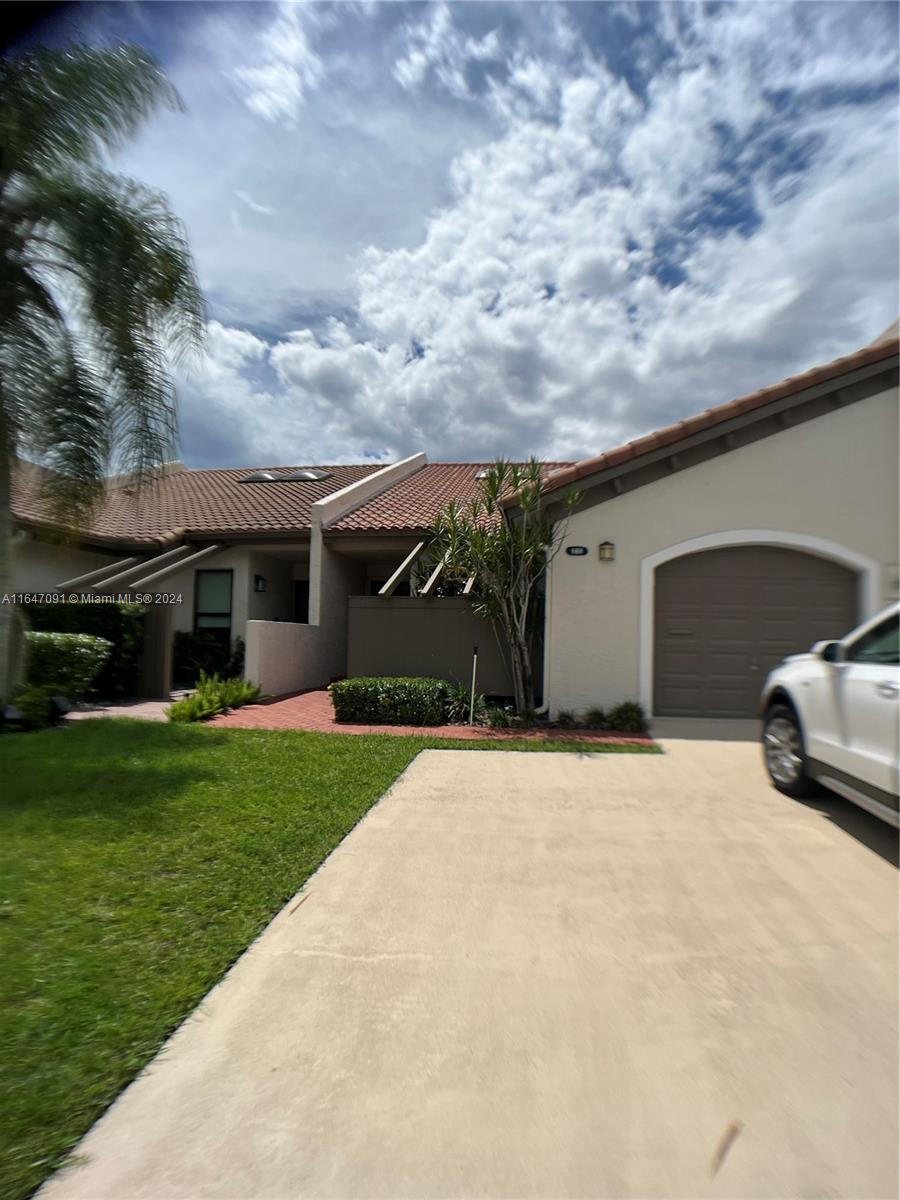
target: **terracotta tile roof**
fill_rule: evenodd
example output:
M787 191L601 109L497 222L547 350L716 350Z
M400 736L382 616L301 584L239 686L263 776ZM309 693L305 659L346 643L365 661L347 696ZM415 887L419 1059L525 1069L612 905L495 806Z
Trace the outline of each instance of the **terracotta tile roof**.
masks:
M475 475L492 463L436 463L427 465L414 474L359 507L328 527L328 531L351 532L401 532L426 530L450 501L466 503L476 495L480 484ZM546 467L549 472L572 464L548 463Z
M263 535L297 533L309 530L311 504L381 468L378 464L316 467L330 472L328 479L312 482L270 483L240 483L254 469L182 470L162 476L138 495L124 486L111 487L82 536L103 541L152 543L185 533L196 534L259 533ZM43 525L54 523L39 490L41 471L30 466L14 472L11 509L19 520ZM303 468L295 467L262 468L277 474Z
M548 485L563 487L600 472L628 462L654 450L675 445L694 434L712 428L734 418L822 383L828 382L859 368L897 356L900 351L900 342L893 326L872 343L855 352L744 396L709 409L598 455L581 461L552 474L548 479Z

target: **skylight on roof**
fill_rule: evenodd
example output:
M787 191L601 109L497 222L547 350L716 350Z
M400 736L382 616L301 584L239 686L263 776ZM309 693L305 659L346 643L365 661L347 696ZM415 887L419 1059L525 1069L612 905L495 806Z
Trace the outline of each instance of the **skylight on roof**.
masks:
M279 477L279 481L318 481L330 478L331 472L313 469L302 469L295 471L289 472Z
M256 471L241 479L241 483L284 482L306 482L323 480L330 477L331 472L313 469L301 469L280 474L264 470Z

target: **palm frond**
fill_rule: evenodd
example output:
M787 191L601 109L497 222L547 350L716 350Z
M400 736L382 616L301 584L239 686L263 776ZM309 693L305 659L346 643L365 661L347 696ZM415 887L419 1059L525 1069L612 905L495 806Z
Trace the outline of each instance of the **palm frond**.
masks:
M205 326L204 302L194 271L184 226L171 211L163 194L137 182L97 169L75 173L58 172L38 178L34 186L34 204L43 214L31 233L29 251L41 258L42 246L49 245L49 260L76 270L88 301L90 318L108 331L129 328L145 329L165 342L167 351L181 358L201 345Z
M111 439L116 448L118 468L132 472L139 482L150 476L157 465L171 455L175 438L175 396L167 366L168 359L181 360L201 345L205 327L203 302L183 228L159 192L98 169L79 173L59 172L34 178L34 205L52 216L34 223L27 250L46 273L65 271L67 296L88 334L94 362L108 380Z
M32 400L20 430L20 442L49 469L45 489L50 511L63 525L76 526L85 522L103 489L109 454L109 402L105 382L84 358L71 334L63 327L50 337L36 326L33 349L43 351L42 356L23 356L19 363L27 368L26 382L32 390Z
M59 338L65 331L65 323L56 301L46 286L38 280L19 262L10 255L0 291L4 319L0 339L0 396L10 448L14 453L20 436L28 437L42 394L47 362L52 356Z
M105 48L74 44L61 50L42 47L0 60L0 177L0 185L17 175L27 175L66 164L96 162L101 148L116 150L159 105L179 109L181 101L153 56L138 46L125 44Z

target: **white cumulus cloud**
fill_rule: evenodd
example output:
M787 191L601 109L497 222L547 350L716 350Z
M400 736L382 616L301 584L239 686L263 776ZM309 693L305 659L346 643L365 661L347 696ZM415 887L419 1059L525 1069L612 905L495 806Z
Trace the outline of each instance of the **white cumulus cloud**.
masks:
M433 458L481 459L497 454L581 457L857 347L895 319L897 299L896 47L886 35L887 10L870 4L666 6L640 44L646 86L618 74L558 5L550 8L554 42L466 28L466 9L437 4L403 26L384 60L395 89L419 103L442 89L451 105L484 114L480 132L446 161L443 196L402 245L371 236L350 277L354 314L260 338L232 321L210 333L214 368L191 384L189 411L206 402L234 423L247 461L358 461L372 445L396 456L425 448ZM295 117L307 92L319 86L325 70L290 8L279 17L293 30L265 52L298 73L297 87L270 91L256 80L254 110L276 121ZM245 188L235 193L250 210L261 211ZM647 11L622 9L636 29ZM475 87L471 64L491 67Z
M325 76L322 60L312 47L304 25L304 14L310 11L309 6L288 1L279 5L279 16L258 39L259 63L237 67L234 76L244 88L246 105L256 114L268 120L292 122L299 116L308 94L319 86Z

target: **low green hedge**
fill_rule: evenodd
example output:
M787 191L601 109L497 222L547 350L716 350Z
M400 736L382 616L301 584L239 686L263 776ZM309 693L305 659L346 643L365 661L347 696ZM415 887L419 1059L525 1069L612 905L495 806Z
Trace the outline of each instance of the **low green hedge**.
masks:
M468 722L471 694L467 686L433 678L399 677L364 677L343 680L331 685L329 689L337 722L376 725L408 725L425 726ZM573 711L560 711L554 723L559 728L576 729L585 728L636 734L646 733L648 727L645 713L639 704L625 700L605 712L598 708L591 709L580 719ZM519 716L511 703L487 705L483 696L475 694L474 723L500 728L550 728L534 714Z
M27 631L26 636L26 680L30 688L48 688L72 702L82 698L110 655L114 645L109 640L85 634Z
M339 681L331 685L329 690L334 708L336 721L345 723L428 726L444 724L447 719L447 704L451 689L446 681L433 678L395 677L362 677Z
M199 682L194 693L172 704L166 711L167 719L177 723L188 723L205 720L231 709L240 707L256 700L261 692L259 686L241 678L222 679L216 674L209 677L201 670Z

